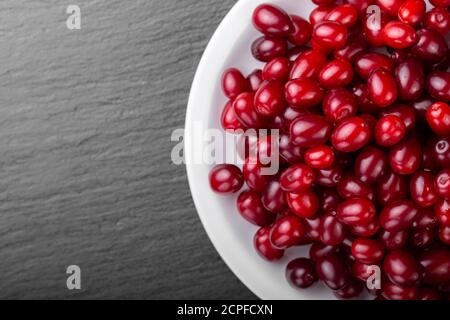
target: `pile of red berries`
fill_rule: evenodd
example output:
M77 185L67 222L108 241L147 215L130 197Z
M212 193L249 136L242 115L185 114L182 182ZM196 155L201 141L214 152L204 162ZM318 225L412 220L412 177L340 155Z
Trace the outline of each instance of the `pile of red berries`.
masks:
M242 170L233 165L218 165L209 173L212 190L224 194L239 192L245 182L248 187L237 199L237 209L245 219L260 227L254 238L255 249L265 260L278 261L288 248L312 244L309 258L299 258L290 262L286 270L287 281L296 288L306 288L321 280L340 298L356 298L364 289L364 285L377 265L381 271L381 288L370 292L380 299L447 299L450 295L450 105L450 53L446 37L450 30L450 0L429 0L434 7L427 12L424 0L311 0L319 6L309 15L309 21L295 15L289 15L276 5L264 4L256 8L253 15L253 24L263 35L252 43L251 52L256 59L265 63L262 70L256 70L246 77L238 69L225 70L222 81L223 90L229 101L224 108L220 122L225 130L250 129L279 129L280 173L273 175L262 175L263 164L247 158ZM259 135L253 148L267 148L268 137ZM367 8L374 4L380 8L367 15Z

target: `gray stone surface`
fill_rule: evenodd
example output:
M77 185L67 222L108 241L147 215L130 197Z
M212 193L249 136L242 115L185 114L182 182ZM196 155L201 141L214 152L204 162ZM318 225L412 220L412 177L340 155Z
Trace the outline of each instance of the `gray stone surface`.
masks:
M183 127L188 93L195 69L208 40L219 23L233 4L235 0L84 0L70 1L48 0L2 0L0 6L0 81L0 298L117 298L176 299L256 298L226 267L212 246L201 225L192 203L184 168L170 164L170 134L173 129ZM82 268L82 291L67 291L65 268L73 263ZM67 4L79 4L82 14L82 30L69 30L65 27Z

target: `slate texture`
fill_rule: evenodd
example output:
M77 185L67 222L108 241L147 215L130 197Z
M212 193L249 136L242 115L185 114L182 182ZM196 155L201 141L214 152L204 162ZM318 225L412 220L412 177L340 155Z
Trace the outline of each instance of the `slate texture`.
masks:
M57 298L74 299L100 298L187 299L251 299L256 298L226 267L212 246L201 225L192 202L183 166L176 166L170 163L170 135L173 129L183 127L188 93L197 64L210 37L235 0L2 0L0 8L0 298L43 299ZM69 291L66 287L66 266L79 265L82 271L82 291ZM66 8L70 3L81 7L81 30L68 30L66 26Z

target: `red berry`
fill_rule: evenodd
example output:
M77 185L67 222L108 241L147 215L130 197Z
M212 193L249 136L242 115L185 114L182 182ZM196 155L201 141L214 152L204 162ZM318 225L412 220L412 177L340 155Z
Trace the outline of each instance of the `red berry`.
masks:
M348 34L347 28L340 23L331 21L324 21L318 23L314 25L312 37L319 45L325 48L330 49L341 49L346 45Z
M374 102L375 105L381 108L384 108L394 103L397 99L398 95L397 86L394 78L387 70L380 68L372 72L368 80L367 87L369 94L370 99Z
M213 191L218 193L227 194L234 193L240 190L243 185L243 176L241 170L237 167L233 165L227 164L222 164L214 167L210 172L209 177L210 185Z
M333 88L344 87L351 83L353 79L353 69L351 63L343 59L335 59L324 66L321 71L319 75L319 80L322 87L329 89Z
M305 115L299 117L291 123L290 131L291 141L296 145L303 147L313 147L321 145L327 142L331 134L332 127L331 126L331 122L323 116L315 115Z
M287 193L286 198L289 207L294 214L302 218L310 218L314 216L317 212L319 210L319 206L320 202L317 195L314 191L310 190L305 191L296 193Z
M323 145L308 149L305 153L304 158L305 162L312 168L317 169L325 169L330 167L334 162L335 156L333 151L330 146Z
M383 147L389 147L394 145L398 143L402 140L406 133L406 128L402 120L398 116L394 115L388 115L380 118L376 125L374 134L377 144Z
M222 80L222 87L223 91L228 98L233 99L237 97L241 93L248 91L249 87L249 83L239 70L235 68L229 68L223 73Z
M273 246L270 241L270 226L266 226L259 229L256 233L254 237L254 246L256 250L260 255L260 256L269 261L275 261L280 259L284 256L284 251Z
M333 146L338 150L344 152L353 152L358 150L365 146L369 141L371 137L371 132L369 127L364 119L359 117L353 117L351 118L347 118L341 121L334 130L331 139Z
M415 29L409 25L401 22L395 21L391 21L385 25L382 31L384 43L388 46L392 48L401 49L413 46L417 42L418 38Z
M267 4L259 5L254 11L253 16L253 23L256 29L263 33L267 35L274 36L286 37L290 34L293 29L292 23L288 15L280 8L276 6Z
M270 80L262 84L256 93L254 99L254 105L256 112L262 116L268 117L277 115L283 111L286 105L284 94L284 87L283 82L275 80Z
M305 237L305 228L303 224L300 219L294 216L290 215L281 218L275 222L271 228L270 235L270 241L275 248L281 249L285 249L291 247L295 245L301 240Z
M299 258L294 260L293 260L287 265L285 274L288 281L292 287L297 288L303 289L308 288L314 284L318 279L315 269L315 264L311 259L303 258Z
M441 102L437 102L430 107L427 111L426 115L428 123L431 128L437 135L445 137L450 135L450 107L448 104Z
M290 167L284 171L280 177L280 184L282 189L286 192L291 192L296 193L305 191L311 188L314 180L314 174L313 170L309 167L305 165L301 164L297 164Z
M406 0L399 9L398 14L399 19L403 22L413 26L417 26L424 20L426 12L426 5L424 0Z
M385 249L383 244L381 241L377 240L363 238L359 238L354 240L352 244L352 254L355 259L360 262L366 264L371 265L379 263L383 258Z
M275 219L275 215L267 211L262 204L260 195L258 193L251 191L243 191L239 196L237 200L237 206L241 216L251 223L258 226L266 226L271 224Z
M292 22L293 28L288 38L289 42L297 46L302 46L308 43L311 37L312 31L312 27L310 23L304 19L296 15L291 15L290 17Z
M345 224L350 226L367 225L374 220L376 214L376 210L373 202L367 199L361 198L353 198L343 202L338 206L337 211L337 216L340 221Z

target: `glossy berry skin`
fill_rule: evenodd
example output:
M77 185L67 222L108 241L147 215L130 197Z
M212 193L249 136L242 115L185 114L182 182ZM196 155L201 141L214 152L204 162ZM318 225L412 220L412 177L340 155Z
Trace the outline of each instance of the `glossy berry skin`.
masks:
M398 14L399 20L404 23L408 24L412 26L416 26L420 24L424 20L426 13L426 5L424 0L406 0L399 9Z
M324 244L320 242L317 242L313 243L309 250L309 256L313 261L317 261L329 255L337 252L338 251L338 247L334 246L329 246Z
M244 180L243 175L240 169L234 165L225 164L215 166L210 172L209 179L211 189L217 193L223 194L227 194L234 193L238 191L242 188Z
M283 57L278 57L268 62L264 67L261 75L263 80L274 80L285 81L288 79L290 71L290 62L287 58ZM257 88L259 90L259 84Z
M284 250L276 248L271 244L270 239L270 234L271 226L266 226L259 229L256 233L254 237L254 246L259 255L263 258L269 261L276 261L282 258L284 254Z
M262 83L263 83L262 70L258 69L256 69L246 77L249 84L250 88L253 92L256 92L259 88Z
M420 229L416 230L412 230L410 233L409 243L413 248L418 249L425 249L430 247L433 243L437 237L437 230L433 229Z
M337 211L337 217L339 221L345 224L350 226L367 225L374 220L376 214L376 210L373 202L367 199L361 198L353 198L343 202L338 206Z
M446 42L444 37L437 31L432 29L424 29L417 30L417 35L418 39L416 44L411 48L411 52L420 59L424 61L433 62L438 62L442 60L446 55L448 50L448 46Z
M334 290L338 290L344 287L349 283L350 279L349 273L346 265L344 261L343 257L338 254L334 253L324 257L320 259L316 262L316 271L319 277L330 289Z
M358 108L361 112L372 113L378 112L379 108L371 101L367 88L367 85L362 83L357 83L359 84L355 84L352 88L352 92L354 96L357 100L359 105Z
M385 45L391 47L391 48L402 49L413 46L417 42L418 38L415 29L409 25L401 22L395 21L391 21L385 25L382 31L384 41Z
M343 25L337 22L329 21L323 21L314 25L312 37L315 42L321 46L328 49L341 49L346 45L348 34L347 28Z
M364 119L360 117L350 117L352 118L347 118L341 121L334 130L331 139L332 144L336 150L344 152L353 152L358 150L365 146L369 142L371 138L371 133L370 129L368 125Z
M389 204L383 208L380 214L380 223L383 228L388 231L393 232L404 230L410 227L416 216L418 212L416 205L410 200L400 200Z
M267 175L263 175L262 169L262 165L252 157L246 157L243 167L243 174L245 181L249 188L255 191L260 192L264 191L267 185L270 180L270 176Z
M416 125L416 113L409 105L397 103L395 104L382 110L380 114L380 116L394 115L398 117L402 120L404 125L405 125L406 131L410 131L414 129Z
M286 40L270 36L263 36L253 41L251 48L252 53L255 59L264 62L268 62L273 59L277 57L282 57L287 53L288 47Z
M450 168L447 168L438 173L435 179L435 189L439 196L446 199L450 199Z
M437 31L443 35L447 35L450 30L450 14L446 8L441 8L437 7L439 8L434 8L429 11L426 15L425 20L425 27L429 29L433 29Z
M325 116L334 122L338 122L346 118L351 117L356 115L358 106L358 101L351 92L343 88L338 89L330 90L324 96L322 108Z
M260 128L264 127L265 123L265 119L262 118L256 111L254 107L254 93L242 93L237 97L233 103L233 108L237 118L241 123L247 127L256 128Z
M318 279L315 268L315 265L313 260L305 258L300 258L293 260L287 265L285 274L286 278L291 286L295 288L306 289L313 285Z
M408 240L409 234L407 230L403 230L395 232L391 232L384 230L382 230L379 236L379 240L383 241L384 245L387 250L395 250L402 249L406 245Z
M418 300L426 301L437 300L441 300L442 298L438 291L434 289L430 288L420 288L419 291L418 296Z
M334 162L335 157L334 152L331 147L325 145L321 145L323 146L318 146L307 150L304 155L304 160L308 166L314 169L325 169L330 167Z
M289 78L293 80L294 79L304 78L305 79L318 79L319 74L323 67L327 63L327 59L325 55L321 52L316 50L311 50L300 54L293 64Z
M380 225L377 219L376 219L367 225L359 225L351 228L351 233L356 236L367 238L373 237L380 229Z
M317 212L319 208L320 201L317 195L314 191L310 190L305 191L296 193L286 193L286 200L291 211L296 215L302 218L310 218L314 216Z
M422 254L419 258L420 264L422 265L424 272L424 276L423 280L426 284L433 285L438 285L450 281L450 251L446 249L434 249L436 250L427 251Z
M395 70L395 78L397 85L399 96L402 100L407 101L418 100L416 99L420 98L425 89L425 75L422 64L418 59L412 58L408 58L398 64Z
M291 142L288 134L282 134L281 136L280 134L279 148L280 160L284 161L288 163L295 163L299 162L302 158L302 152L300 148L300 147L293 145Z
M397 16L399 10L402 5L405 1L406 0L375 0L376 4L385 12L392 16Z
M321 87L314 81L309 79L296 79L290 81L286 83L285 88L285 93L286 101L292 106L298 108L308 108L317 105L321 103L323 98L323 91Z
M342 174L343 174L342 170L339 166L335 165L325 169L316 170L315 173L315 183L318 185L325 187L333 187L337 186L339 182L342 178Z
M441 8L449 7L450 5L450 0L430 0L431 4L436 7L443 7Z
M332 128L331 123L328 119L322 116L316 115L306 115L299 117L291 123L290 131L291 141L296 145L302 147L309 148L325 144L330 137Z
M391 169L395 172L399 174L410 175L417 171L421 164L422 158L422 149L419 143L416 138L412 137L402 141L390 149L389 156L389 160Z
M386 205L389 203L406 198L409 192L409 182L407 177L396 174L390 171L384 175L377 184L376 188L377 198L378 203L382 205Z
M373 190L372 186L366 184L362 182L357 178L351 175L346 175L340 179L337 185L337 190L340 195L345 199L358 198L363 198L371 200L375 198L374 190Z
M436 217L432 208L423 208L419 210L419 211L411 226L411 229L415 230L424 229L431 229L435 228L438 224L438 222L437 217Z
M334 188L323 188L318 190L321 191L318 193L321 200L321 206L320 204L321 209L325 211L326 212L331 211L335 211L340 203L342 202L342 199Z
M280 8L276 6L268 4L263 4L254 9L252 20L254 25L257 30L266 35L280 37L287 37L293 29L292 23L288 15Z
M383 297L388 300L417 300L418 296L418 289L415 287L404 287L394 284L389 281L384 281L386 282L382 283Z
M374 102L374 104L380 108L384 108L392 104L396 101L398 96L398 92L396 82L393 76L389 72L384 69L377 69L369 76L368 80L367 87L369 94L370 99Z
M446 226L440 226L438 234L441 241L442 242L447 245L450 245L450 227Z
M326 64L321 71L319 75L319 80L322 87L329 89L348 86L353 79L353 74L354 76L352 65L347 61L343 59L335 59Z
M300 219L292 215L288 215L277 220L273 225L270 232L270 241L275 248L281 249L285 249L292 246L296 245L299 241L303 239L305 235L305 228L303 224Z
M368 15L365 13L361 16L363 17L362 30L364 34L366 40L371 46L376 47L384 47L383 28L392 18L382 11L381 12L381 17L376 10L373 13Z
M428 93L434 98L441 101L446 102L450 102L450 72L440 71L433 71L428 75L427 84Z
M354 168L354 172L357 177L364 183L372 184L377 182L387 171L388 166L387 155L383 150L370 146L362 150L358 155L355 161Z
M240 94L249 90L249 84L247 80L238 69L234 68L230 68L225 70L222 77L222 89L225 95L230 99L234 99Z
M431 150L432 150L433 159L437 164L439 166L442 168L450 167L450 137L446 137L444 138L440 138L433 142Z
M350 34L347 42L346 46L341 49L334 51L334 57L346 60L350 62L350 63L354 63L356 59L367 51L368 45L361 34Z
M377 123L375 129L374 137L376 142L379 146L386 147L390 147L400 142L404 137L406 133L406 127L403 122L398 116L394 115L387 115L381 117Z
M231 101L228 101L224 108L223 109L221 116L221 125L224 130L232 132L236 130L243 129L245 129L245 126L241 123L237 117Z
M254 99L254 105L256 112L262 116L268 117L272 117L278 114L284 110L286 103L284 96L284 84L280 81L274 80L270 80L262 84L256 93Z
M368 53L361 56L356 60L355 65L355 69L360 77L365 80L367 80L372 72L377 69L380 68L384 69L391 73L394 71L394 67L392 61L389 57L384 54L380 53L372 52L373 53Z
M311 37L312 31L312 27L310 23L304 19L296 15L292 15L290 16L292 23L293 27L293 31L289 34L288 39L289 42L296 46L302 46L308 43Z
M383 259L385 250L384 246L382 242L378 240L362 238L359 238L353 241L351 250L354 258L358 261L365 264L371 265L379 263Z
M435 213L441 225L445 226L450 227L450 200L439 198L434 207Z
M362 281L367 281L369 277L371 277L374 273L374 266L379 267L376 265L370 265L364 264L356 260L353 264L351 269L353 276Z
M243 191L239 196L237 200L237 204L238 210L243 218L249 222L255 225L260 226L265 226L269 225L274 221L276 216L265 209L261 201L260 194L253 191Z
M450 135L450 107L448 104L441 102L437 102L430 107L427 111L426 115L427 121L429 125L433 132L440 136L444 137Z
M336 7L326 16L325 20L337 22L344 26L348 28L354 26L356 23L358 19L358 13L355 7L347 4L348 5L341 5Z
M309 20L312 26L313 26L323 21L324 21L327 16L334 8L334 6L324 5L316 7L310 14L309 19Z
M288 192L296 193L305 191L311 188L314 181L314 173L312 169L306 165L302 164L296 164L286 169L282 174L279 179L281 188L283 191Z
M352 280L351 282L341 289L334 291L334 295L339 299L350 299L358 297L362 292L364 290L364 286L363 285L360 281Z
M271 180L267 185L261 196L262 203L265 209L273 213L278 213L282 211L286 208L286 204L283 191L281 188L280 183L276 180Z
M391 282L400 286L412 287L416 286L420 283L422 271L419 263L412 254L407 251L403 250L396 250L388 253L385 258L383 265L383 269L385 273Z
M319 234L320 240L323 244L331 246L336 246L340 244L345 240L347 233L346 227L338 221L337 217L329 213L323 216L320 223L319 230Z
M429 207L433 205L437 201L438 197L437 193L435 189L435 179L434 175L428 172L422 170L417 172L411 177L410 186L410 193L411 197L416 204L421 207Z

